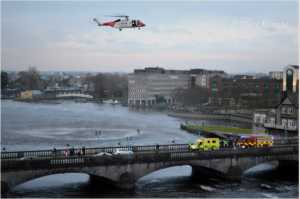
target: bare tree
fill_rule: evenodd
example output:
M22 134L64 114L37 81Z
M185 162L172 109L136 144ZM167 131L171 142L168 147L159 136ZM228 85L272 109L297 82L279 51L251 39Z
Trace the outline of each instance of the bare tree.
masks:
M16 82L22 89L27 90L36 90L43 89L44 87L44 82L41 80L39 72L33 67L31 67L27 70L29 71L22 71L18 73L19 77L16 81Z

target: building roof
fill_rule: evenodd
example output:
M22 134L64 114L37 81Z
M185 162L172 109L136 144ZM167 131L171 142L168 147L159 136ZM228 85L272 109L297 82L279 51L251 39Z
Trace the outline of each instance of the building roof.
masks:
M289 93L284 97L282 98L280 102L276 107L276 108L282 104L287 100L289 100L291 104L298 108L299 102L298 94L294 93Z
M299 69L299 65L289 65L289 67L292 67L296 69Z
M299 100L298 96L299 98L298 94L294 93L292 93L287 96L291 101L293 105L294 104L297 108L299 104Z

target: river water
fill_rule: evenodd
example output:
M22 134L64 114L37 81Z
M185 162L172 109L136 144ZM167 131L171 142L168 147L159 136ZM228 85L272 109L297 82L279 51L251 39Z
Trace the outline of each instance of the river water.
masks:
M45 103L26 103L7 100L1 100L1 147L5 147L7 151L24 150L50 149L54 147L63 148L68 144L75 147L92 147L126 145L136 144L140 145L153 144L165 144L194 142L198 136L180 130L179 126L185 119L170 117L164 112L145 110L131 110L127 107L107 105L92 103L78 103L71 101L61 101L55 104ZM232 183L213 178L206 179L202 182L195 182L191 180L191 166L172 167L154 172L140 179L136 184L136 189L132 192L127 192L89 183L89 175L76 173L52 175L30 181L20 185L12 190L9 197L132 197L198 197L255 198L298 197L298 176L289 176L285 173L273 169L273 164L262 164L247 172L241 183ZM214 191L201 190L200 185L210 186ZM216 122L206 121L191 121L202 123L225 123L220 121ZM260 184L267 184L272 187L268 189L262 188ZM101 135L97 134L96 131L101 131Z

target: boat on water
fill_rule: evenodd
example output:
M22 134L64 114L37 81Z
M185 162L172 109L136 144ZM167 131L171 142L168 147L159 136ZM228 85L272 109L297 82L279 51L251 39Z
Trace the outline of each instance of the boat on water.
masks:
M117 100L110 99L108 100L103 100L103 103L106 104L111 104L114 105L119 104L121 103Z

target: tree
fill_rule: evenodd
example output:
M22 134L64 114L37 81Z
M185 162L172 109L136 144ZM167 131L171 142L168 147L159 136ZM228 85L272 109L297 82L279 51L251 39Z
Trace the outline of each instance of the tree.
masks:
M44 85L43 81L41 80L39 72L33 67L31 67L27 70L29 71L22 71L18 73L19 77L16 81L16 82L22 89L27 90L38 90L43 89Z
M95 76L88 76L85 81L87 83L92 82L94 86L95 89L94 96L98 98L126 98L128 94L128 83L127 74L106 74L100 73Z
M165 104L166 103L166 99L163 97L165 96L155 95L156 101L156 103L161 104Z
M1 71L1 88L2 90L6 88L7 88L9 80L8 79L8 73L4 71Z

